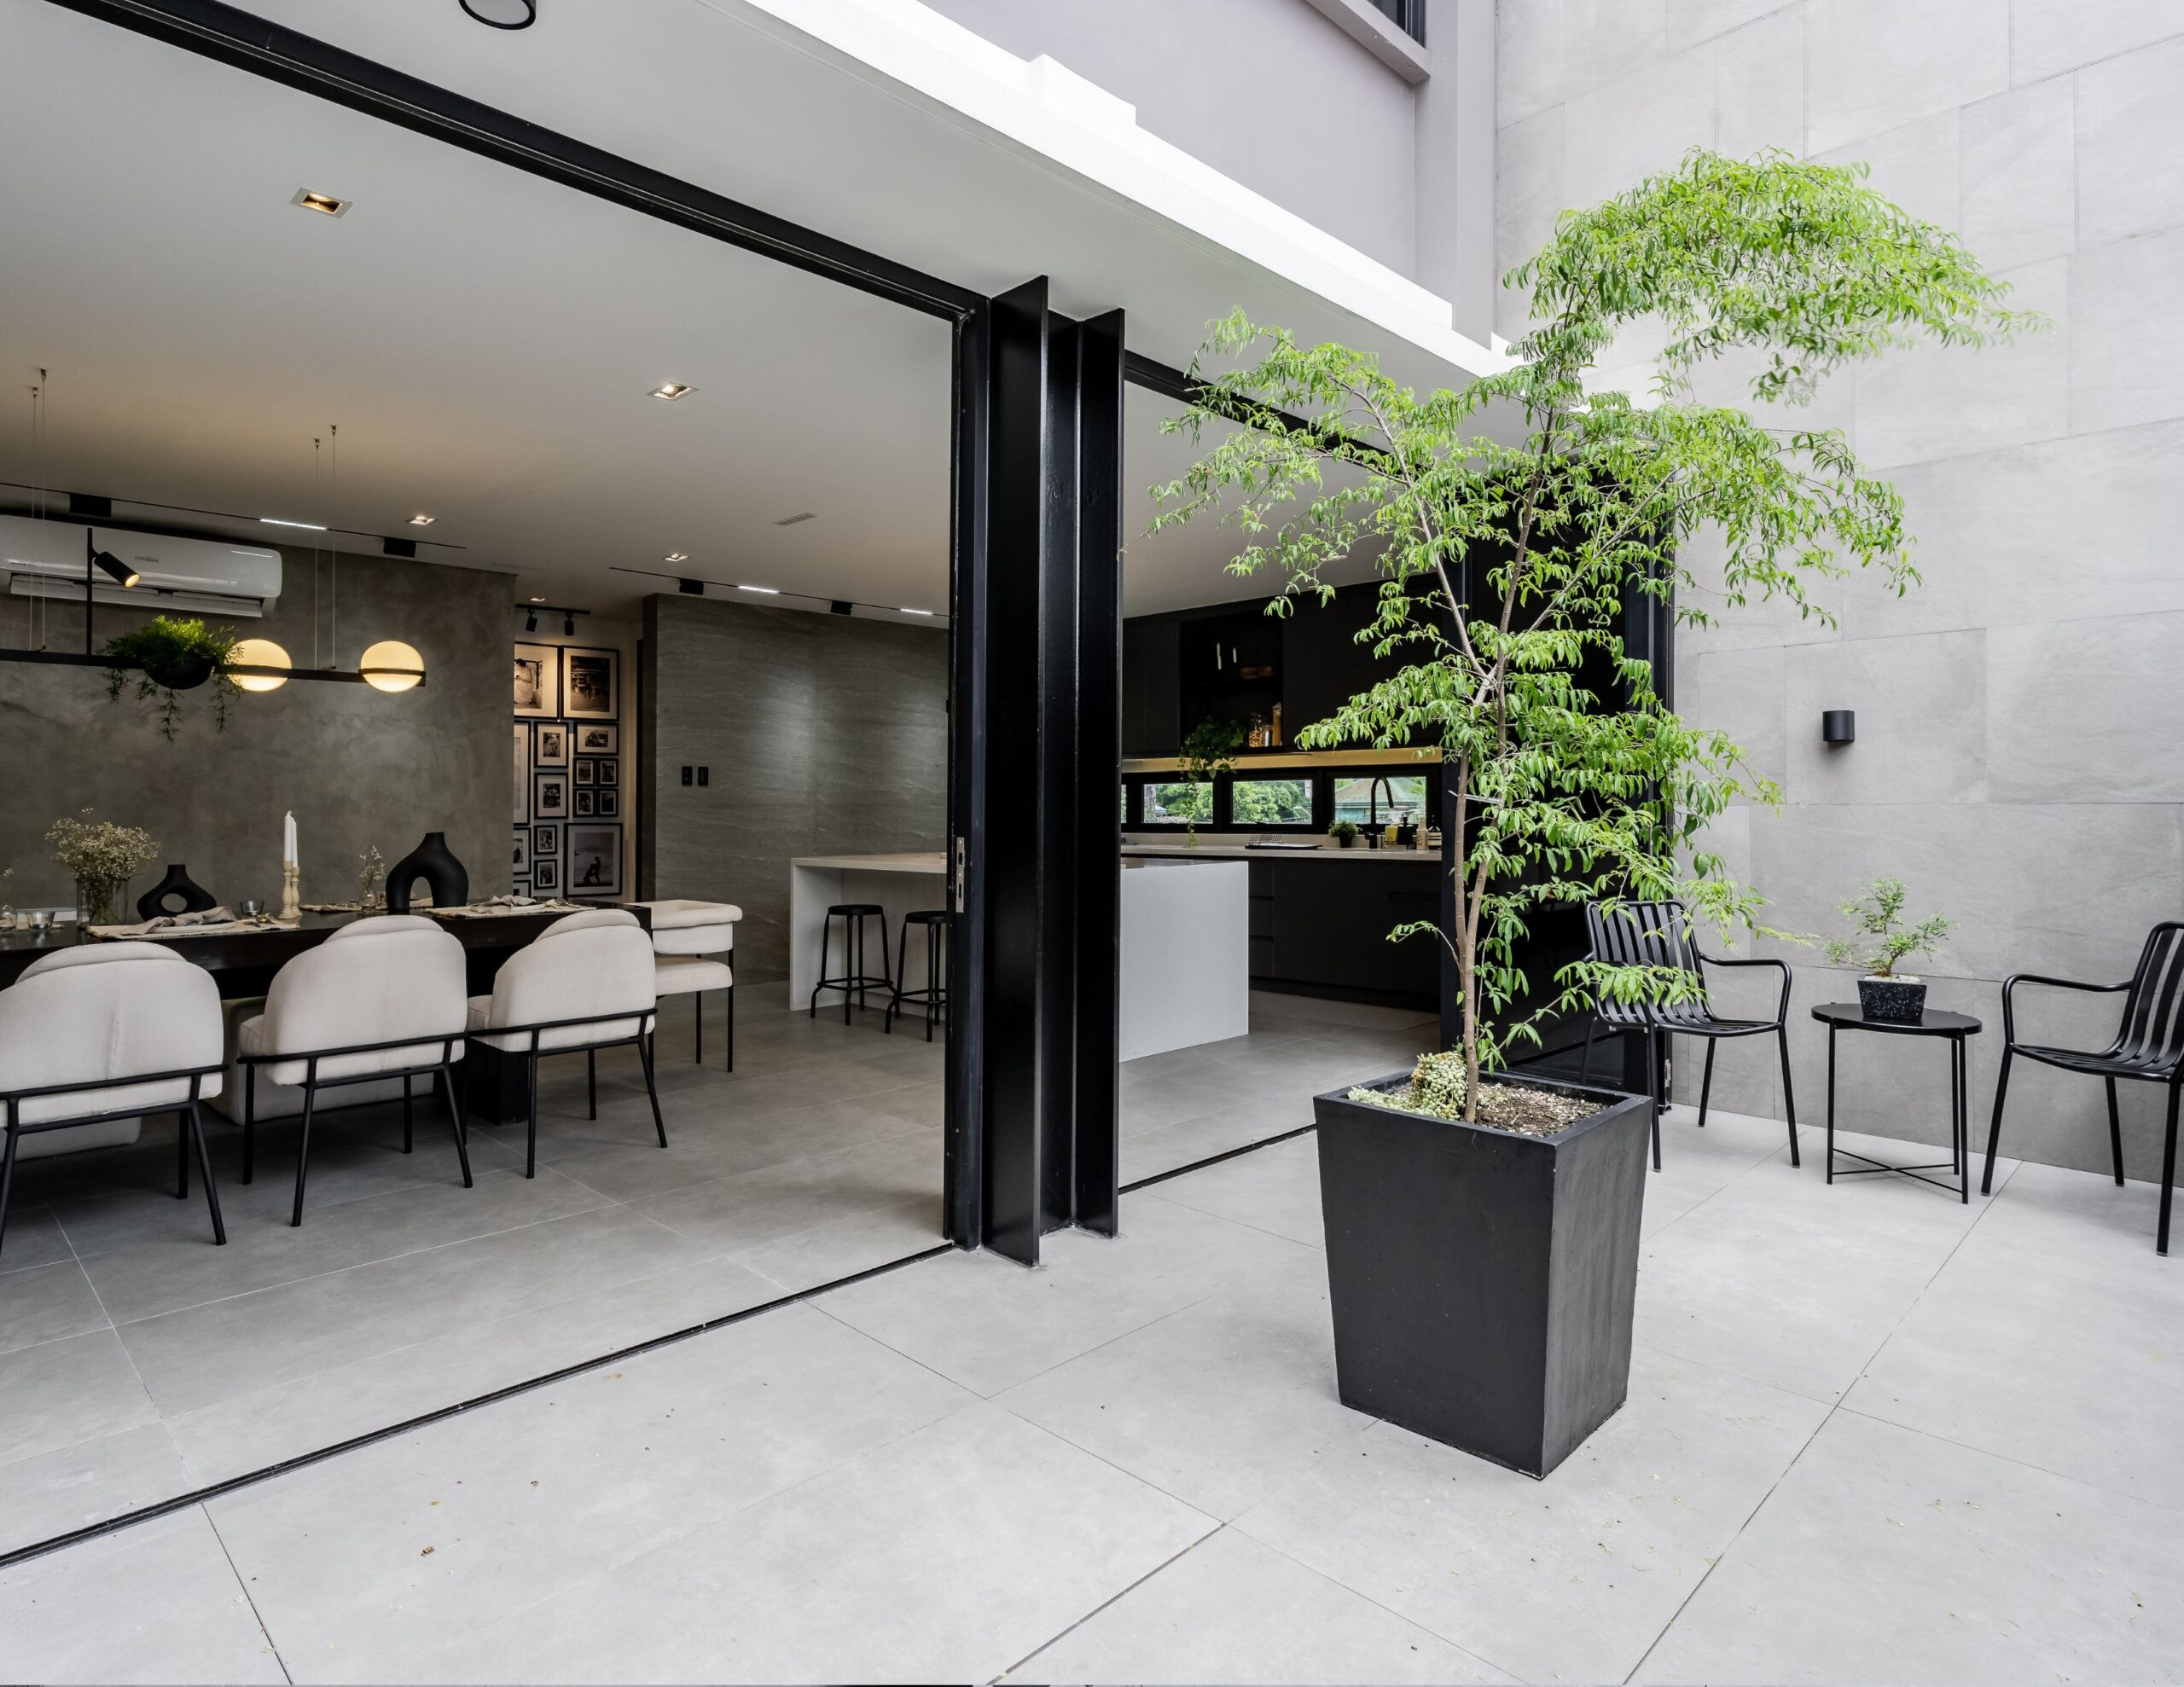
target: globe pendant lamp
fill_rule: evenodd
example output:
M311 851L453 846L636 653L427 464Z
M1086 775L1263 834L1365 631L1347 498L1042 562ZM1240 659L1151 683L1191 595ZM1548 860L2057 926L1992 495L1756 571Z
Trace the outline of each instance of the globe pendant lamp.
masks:
M229 653L229 664L256 668L293 669L292 660L283 647L270 639L253 638L240 641ZM252 693L268 693L279 689L288 682L285 677L269 674L231 673L229 676L240 689Z
M364 649L359 662L359 672L367 684L385 693L398 693L412 688L424 678L424 660L416 648L399 641L381 641Z

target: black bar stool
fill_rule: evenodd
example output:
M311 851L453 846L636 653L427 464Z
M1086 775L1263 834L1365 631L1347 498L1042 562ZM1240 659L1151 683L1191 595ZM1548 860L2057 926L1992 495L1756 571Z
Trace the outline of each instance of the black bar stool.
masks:
M822 926L821 977L812 989L809 1013L815 1018L817 994L830 988L843 992L845 1024L851 1023L851 1007L863 1008L867 987L877 985L892 995L895 982L887 971L887 922L884 908L879 904L841 904L829 906ZM864 954L865 920L877 917L881 925L880 949L882 973L875 976L866 973ZM833 923L839 918L845 923L845 967L851 970L839 977L827 976Z
M892 1035L892 1017L908 1003L922 1002L926 1010L926 1041L931 1042L936 1011L945 1011L946 991L942 981L942 960L950 925L950 915L947 911L930 910L905 913L897 941L895 986L883 1023L883 1030ZM907 938L909 929L915 925L926 928L926 985L922 990L905 990L903 986L907 978Z

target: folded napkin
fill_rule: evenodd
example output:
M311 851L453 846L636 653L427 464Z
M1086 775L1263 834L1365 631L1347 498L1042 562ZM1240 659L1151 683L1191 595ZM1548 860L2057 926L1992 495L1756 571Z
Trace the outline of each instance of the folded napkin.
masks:
M279 923L269 915L243 919L222 906L209 909L172 915L161 915L139 924L96 925L90 928L92 936L106 939L128 939L186 930L215 935L228 930L256 930L274 927Z
M583 905L555 898L537 899L519 895L501 895L478 902L441 908L427 907L418 911L440 918L488 918L547 912L578 912Z

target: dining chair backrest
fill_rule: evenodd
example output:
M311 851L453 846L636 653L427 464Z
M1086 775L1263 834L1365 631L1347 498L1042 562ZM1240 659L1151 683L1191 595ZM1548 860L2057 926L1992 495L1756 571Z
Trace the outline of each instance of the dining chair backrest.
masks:
M2150 931L2131 981L2112 1054L2138 1064L2171 1066L2184 1054L2184 922L2161 922Z
M395 1042L406 1037L461 1039L467 1014L466 959L462 944L436 921L419 916L386 915L357 919L334 930L324 942L291 959L278 971L267 994L259 1052L298 1053ZM328 1058L318 1063L317 1077L327 1081L439 1062L444 1043L423 1042ZM300 1082L305 1074L285 1064L267 1070L276 1082Z
M30 964L15 985L0 992L0 1093L67 1085L113 1087L24 1100L17 1116L26 1123L185 1105L191 1088L186 1078L136 1083L119 1081L149 1075L218 1069L223 1059L223 1025L218 990L211 974L157 942L96 942L53 952ZM218 1092L217 1070L202 1079L196 1093L201 1099Z
M1607 907L1599 903L1587 903L1585 913L1589 946L1589 959L1616 965L1676 968L1699 975L1699 962L1686 912L1678 903L1665 901L1630 901ZM1644 1002L1623 1002L1603 996L1596 1001L1596 1012L1601 1022L1617 1026L1644 1027L1653 1010ZM1704 1006L1703 987L1697 1006Z
M638 1035L655 1006L653 947L635 916L625 910L599 908L576 913L555 922L503 964L497 977L486 1028L527 1027L577 1019L598 1023L568 1025L541 1035L537 1046L543 1052L624 1040ZM626 1012L628 1018L601 1017Z

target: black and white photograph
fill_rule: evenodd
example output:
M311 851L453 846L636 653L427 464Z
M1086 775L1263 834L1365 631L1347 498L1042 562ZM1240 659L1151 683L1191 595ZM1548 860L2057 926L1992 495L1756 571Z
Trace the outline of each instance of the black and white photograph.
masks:
M576 728L576 748L580 754L611 756L619 754L619 724L613 722L580 723Z
M514 832L513 857L513 872L520 878L528 875L530 857L529 852L531 832L528 827L517 827Z
M563 707L560 712L568 716L612 719L619 714L619 652L610 649L566 646L561 649L563 662Z
M577 818L594 818L596 815L596 791L593 787L579 786L571 791L572 803L571 814Z
M621 895L621 827L618 825L573 825L567 828L568 850L567 890L572 896L600 897Z
M596 758L595 770L595 783L601 786L619 786L619 758L611 757Z
M531 727L520 722L514 726L514 762L513 821L518 825L530 820Z
M601 786L593 792L595 812L597 818L606 820L619 818L619 791L613 786Z
M580 756L575 758L572 768L572 783L578 786L589 786L597 783L595 758Z
M561 887L559 863L555 860L535 857L531 862L531 885L533 894L543 896L558 894Z
M570 812L569 802L570 788L566 773L556 770L541 770L533 774L532 818L541 820L566 819Z
M549 857L558 859L561 850L561 827L557 825L538 825L532 827L531 849L533 858Z
M556 722L537 723L532 729L534 735L534 765L538 768L566 768L571 762L571 729L565 722Z
M520 718L535 719L561 715L561 651L557 646L518 642L514 648L513 681L513 713Z

